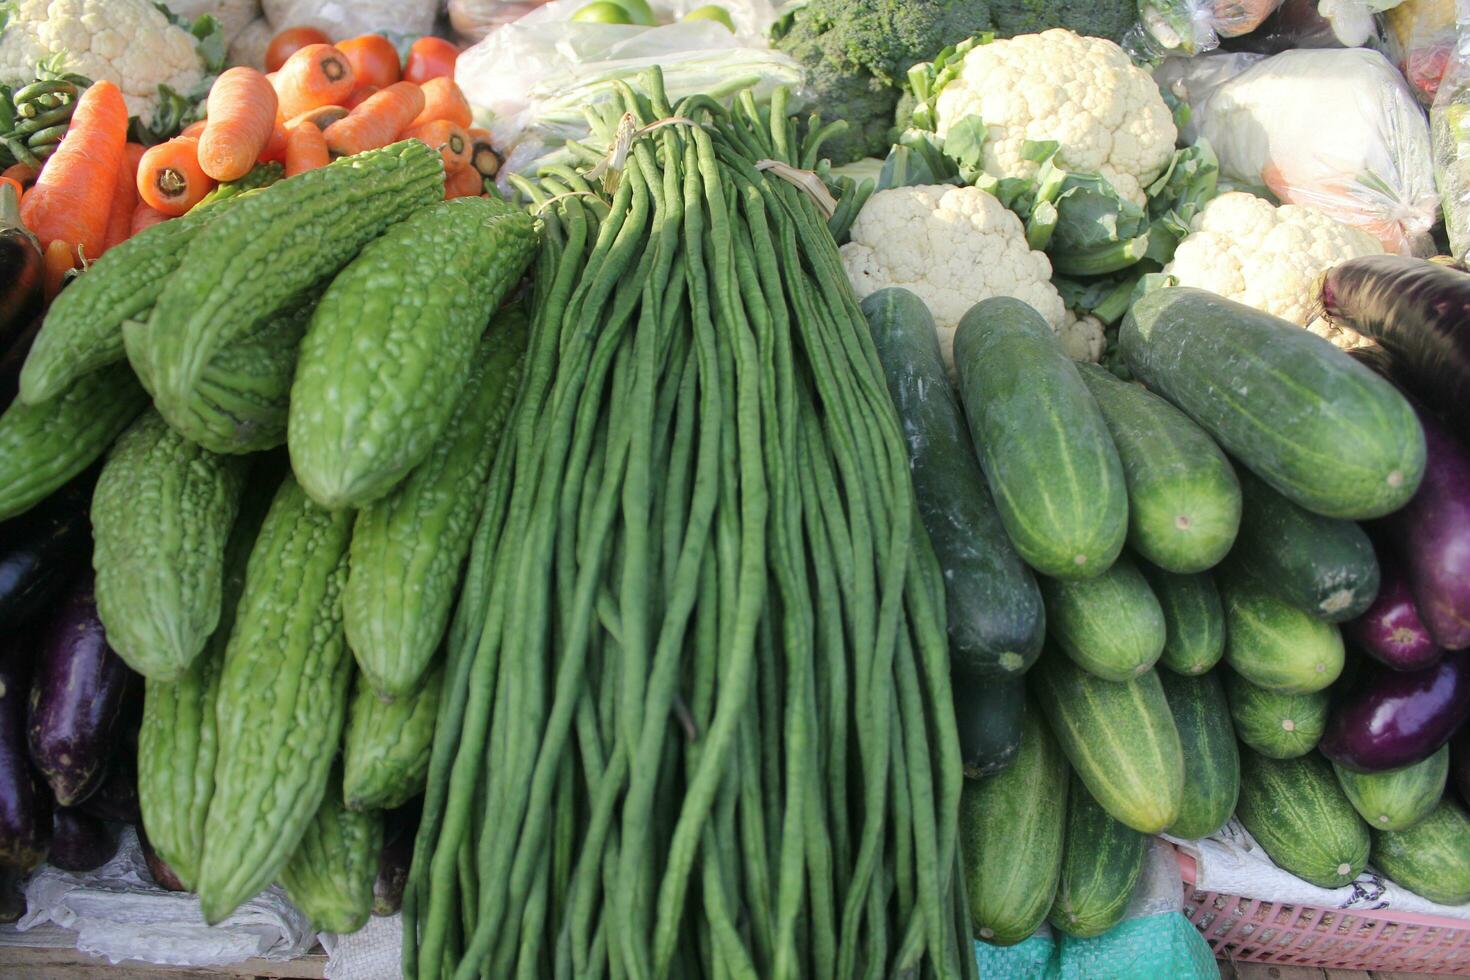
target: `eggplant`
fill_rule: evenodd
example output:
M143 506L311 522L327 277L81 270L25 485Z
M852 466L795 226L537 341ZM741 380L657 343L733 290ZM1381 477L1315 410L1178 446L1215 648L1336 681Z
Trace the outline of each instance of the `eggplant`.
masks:
M1470 724L1462 727L1451 741L1451 761L1450 782L1459 794L1462 803L1470 807Z
M140 821L135 828L148 871L156 884L167 891L178 892L188 891L171 867L156 853L146 835L143 825Z
M42 312L44 271L43 253L37 238L26 229L20 218L19 197L11 184L0 185L0 353L7 352L28 326Z
M138 823L141 819L137 787L136 760L135 751L126 751L124 746L115 752L101 785L80 806L81 810L98 819L122 823Z
M1363 663L1360 673L1333 706L1327 730L1319 744L1321 753L1349 770L1368 773L1386 771L1417 763L1440 749L1470 716L1470 652L1449 652L1435 665L1415 672L1394 671L1370 662Z
M1362 616L1344 625L1345 637L1364 653L1383 665L1396 670L1419 670L1431 666L1442 656L1443 650L1434 641L1419 615L1409 584L1394 560L1379 546L1380 587L1374 602Z
M54 811L52 839L48 860L51 865L62 870L77 872L91 871L107 863L118 850L118 841L111 829L101 820L79 809L70 807L59 807Z
M95 468L74 480L31 510L8 521L0 522L0 636L9 635L42 612L77 575L86 573L90 569L91 535L89 515L91 492L97 475Z
M51 832L51 796L29 762L25 733L28 651L13 650L0 660L0 866L26 874L40 863L46 852Z
M108 646L95 604L92 580L90 574L71 590L42 635L42 649L31 686L27 734L32 759L47 781L58 804L75 807L100 787L121 731L120 721L133 674Z
M22 873L14 869L0 866L0 924L14 924L26 913L27 905L21 883Z
M23 330L9 348L0 352L0 412L5 411L13 402L18 395L20 372L44 320L38 316Z

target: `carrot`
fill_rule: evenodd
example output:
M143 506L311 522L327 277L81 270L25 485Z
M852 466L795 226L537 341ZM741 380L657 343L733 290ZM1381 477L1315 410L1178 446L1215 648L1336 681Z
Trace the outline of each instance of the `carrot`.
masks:
M473 121L470 106L461 89L450 77L435 77L421 84L425 100L425 108L410 126L416 126L438 120L447 120L463 127L469 127Z
M151 207L145 202L140 201L132 216L131 234L136 235L150 227L170 219L170 216Z
M217 182L235 180L248 173L269 143L277 117L277 96L269 81L253 68L241 66L229 69L219 76L209 91L207 103L207 125L199 140L198 151L200 168Z
M472 153L471 143L463 128L447 120L437 120L407 130L402 136L406 139L411 138L418 139L440 152L443 159L446 173L454 174L470 165Z
M182 137L193 137L198 138L204 131L207 124L207 120L201 119L185 127L178 135Z
M67 134L22 202L21 215L24 222L45 246L58 239L76 244L85 256L94 257L105 247L111 202L116 182L116 170L122 165L128 122L128 110L118 87L104 79L89 86L78 100Z
M489 132L482 128L471 128L466 131L471 140L471 164L485 178L493 178L497 174L500 163L500 159L492 145Z
M44 272L43 289L45 301L48 305L61 290L66 273L77 267L77 251L75 246L65 240L57 238L47 244L44 255Z
M139 195L148 205L170 216L183 215L216 186L216 181L204 173L198 162L198 140L191 137L180 137L150 148L144 155L139 167L136 180Z
M302 125L291 130L288 140L286 154L285 175L289 177L325 166L330 162L330 158L325 137L315 125Z
M346 116L350 110L340 106L323 106L303 113L290 119L284 126L288 132L304 123L310 123L318 129L324 131L327 127Z
M288 58L275 79L275 87L279 97L280 109L284 118L290 118L308 110L326 105L339 104L349 96L355 86L355 78L350 62L337 48L326 44L312 44L298 50Z
M258 160L262 163L284 161L287 141L289 133L283 118L278 114L269 139Z
M474 167L466 166L457 171L446 176L445 199L449 199L470 196L481 196L484 192L484 179Z
M349 155L388 145L396 140L408 125L423 109L424 99L420 86L407 82L398 82L376 93L342 119L328 127L325 133L329 149L336 155Z
M382 89L374 84L357 88L345 102L344 106L349 110L353 109L360 105L373 95Z
M24 163L16 163L0 172L0 178L10 179L20 187L28 190L34 183L38 175L38 171Z
M118 170L109 220L108 234L105 248L109 249L130 237L132 233L132 221L138 200L136 185L136 174L140 161L147 149L140 144L130 143L125 145L124 164Z

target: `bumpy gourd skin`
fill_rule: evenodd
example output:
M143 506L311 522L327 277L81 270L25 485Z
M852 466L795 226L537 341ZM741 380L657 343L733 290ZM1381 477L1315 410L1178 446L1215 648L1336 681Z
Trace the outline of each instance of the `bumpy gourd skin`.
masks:
M352 665L341 627L341 592L347 573L346 558L352 520L350 511L329 512L313 504L290 476L277 493L250 557L243 596L227 651L216 705L219 745L215 790L205 827L205 844L197 888L206 921L215 924L275 878L294 850L327 789L330 768L342 731Z
M443 165L439 154L420 141L408 140L341 160L243 197L205 227L158 298L142 345L128 344L129 359L137 346L150 365L139 372L151 376L155 401L186 400L204 368L225 344L255 332L267 319L298 301L302 295L333 276L384 229L443 196ZM130 321L124 333L141 329Z
M214 454L183 439L154 411L144 413L117 441L98 480L91 508L98 611L112 647L132 669L148 678L177 679L203 650L220 617L226 543L235 520L245 475L245 460Z
M58 398L33 407L16 400L0 417L0 520L22 513L54 492L97 460L146 405L147 397L126 364L116 364L83 377Z
M522 359L529 338L525 314L515 309L497 317L473 361L468 384L447 429L426 458L394 492L358 512L352 537L350 571L344 597L344 622L349 644L366 680L380 697L391 699L407 697L415 691L437 648L449 619L459 576L473 536L475 521L483 501L482 490L518 390Z
M362 674L358 678L344 741L343 792L346 805L352 810L395 809L424 790L444 674L442 665L431 671L419 692L386 703L377 696Z
M327 508L360 507L384 496L427 456L446 428L469 378L471 362L487 320L520 278L536 248L536 233L530 215L503 202L463 197L421 210L374 241L330 284L317 308L302 344L292 396L287 437L294 471L311 497Z
M280 874L280 881L291 901L301 909L318 929L339 934L353 933L365 925L372 911L373 893L383 832L382 816L379 811L355 812L344 809L338 771L333 771L327 792L290 859Z

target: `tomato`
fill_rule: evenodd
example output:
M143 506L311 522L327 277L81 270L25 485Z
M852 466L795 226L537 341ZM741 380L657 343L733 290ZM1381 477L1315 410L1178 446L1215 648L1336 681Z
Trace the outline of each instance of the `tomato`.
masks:
M370 86L381 88L396 83L401 77L400 59L396 50L388 39L379 34L368 34L343 41L335 46L347 57L352 67L357 85L361 88Z
M314 44L330 44L330 38L320 30L310 27L292 27L280 31L271 39L265 58L266 72L278 71L288 58L299 49Z
M404 80L420 84L436 77L453 77L458 50L451 42L438 37L426 36L414 42L410 49L403 75Z

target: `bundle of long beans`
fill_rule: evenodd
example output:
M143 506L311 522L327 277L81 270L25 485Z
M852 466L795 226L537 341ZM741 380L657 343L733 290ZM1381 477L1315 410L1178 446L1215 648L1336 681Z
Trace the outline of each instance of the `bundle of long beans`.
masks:
M704 96L668 105L656 72L622 95L621 141L603 189L565 167L523 185L545 222L525 382L494 469L448 651L449 673L405 908L404 972L410 977L724 978L958 976L973 975L956 833L961 771L949 686L941 577L916 516L904 444L871 342L821 213L807 194L762 168L811 169L819 144L799 145L781 92L765 107L746 94L729 111Z

